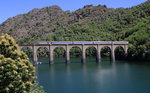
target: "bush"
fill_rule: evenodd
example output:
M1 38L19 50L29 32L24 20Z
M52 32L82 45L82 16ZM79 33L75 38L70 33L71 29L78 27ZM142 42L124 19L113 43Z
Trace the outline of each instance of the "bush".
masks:
M0 37L0 93L24 93L37 92L36 85L37 87L37 84L35 74L35 67L29 62L29 58L27 56L24 52L20 51L18 46L12 37L6 34L1 34Z

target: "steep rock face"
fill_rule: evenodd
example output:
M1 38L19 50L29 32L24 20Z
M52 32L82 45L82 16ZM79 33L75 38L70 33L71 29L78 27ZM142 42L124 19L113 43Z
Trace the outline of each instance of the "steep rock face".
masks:
M50 34L55 31L56 28L62 26L67 26L71 24L73 24L77 22L84 23L82 24L89 22L93 20L98 20L102 22L106 19L106 16L110 16L112 14L113 10L113 9L106 8L105 6L97 6L88 5L83 8L83 9L76 10L76 11L71 13L70 11L63 11L60 7L56 6L47 7L40 9L34 9L26 14L18 15L12 18L10 18L0 25L0 31L4 33L7 33L11 35L17 40L18 40L24 37L33 36L41 37L41 38L46 35Z
M34 9L28 13L27 14L19 15L16 16L12 18L10 18L7 20L2 24L1 24L0 28L1 32L9 33L10 34L16 39L23 38L21 37L27 36L33 33L35 33L41 31L46 28L49 28L49 31L50 33L53 28L54 27L45 27L53 23L53 21L58 19L58 17L62 16L66 13L65 12L61 10L58 6L54 6L50 7L46 7L42 9Z

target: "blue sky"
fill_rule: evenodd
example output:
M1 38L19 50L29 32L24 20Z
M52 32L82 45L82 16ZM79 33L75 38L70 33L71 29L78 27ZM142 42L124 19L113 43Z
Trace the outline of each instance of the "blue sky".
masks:
M73 11L77 9L81 8L86 5L88 4L99 5L99 4L103 5L107 5L107 7L112 8L116 8L123 7L125 8L134 6L144 2L148 0L1 0L0 3L0 23L4 22L5 20L9 18L17 15L20 14L26 13L35 8L42 8L46 6L58 5L59 6L64 10L68 10Z

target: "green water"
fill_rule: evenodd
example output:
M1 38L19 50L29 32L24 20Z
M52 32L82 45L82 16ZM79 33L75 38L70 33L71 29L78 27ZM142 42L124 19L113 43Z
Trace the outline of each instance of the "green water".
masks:
M102 63L98 64L95 63L95 59L89 57L86 64L81 64L79 58L72 58L71 61L72 63L68 65L64 64L61 63L66 61L64 60L66 59L58 58L54 61L58 64L50 65L48 63L48 59L39 59L44 63L37 66L37 73L39 84L44 87L45 92L50 93L150 93L150 64L145 64L127 63L122 61L118 61L115 63L110 63L109 59L104 59Z

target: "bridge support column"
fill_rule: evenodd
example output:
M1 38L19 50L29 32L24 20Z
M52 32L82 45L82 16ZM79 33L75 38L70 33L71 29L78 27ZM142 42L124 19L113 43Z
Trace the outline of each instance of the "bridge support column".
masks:
M82 63L86 63L86 57L85 52L82 51Z
M70 62L70 58L69 51L66 51L66 64L69 64Z
M115 52L114 45L112 43L111 50L111 61L114 62L115 62Z
M82 61L81 59L82 63L86 63L86 51L84 47L84 45L82 45Z
M53 50L51 46L49 48L49 60L50 58L49 64L54 64L54 59Z
M48 63L53 64L54 64L54 58L53 51L50 51L50 62Z
M100 52L101 54L100 50L101 50L99 45L97 45L97 53L96 62L99 63L101 62L101 55Z
M128 45L124 45L125 54L126 58L127 56Z
M37 51L36 46L33 46L33 61L35 64L38 60L37 55Z
M101 62L101 55L99 51L97 49L97 55L96 62L99 63Z
M66 64L69 64L70 62L70 55L68 45L66 45Z

